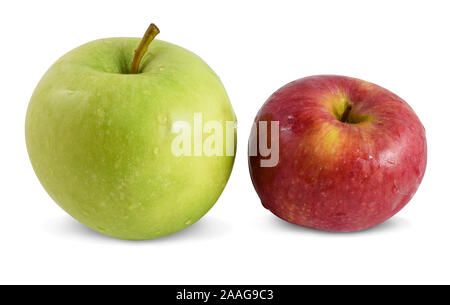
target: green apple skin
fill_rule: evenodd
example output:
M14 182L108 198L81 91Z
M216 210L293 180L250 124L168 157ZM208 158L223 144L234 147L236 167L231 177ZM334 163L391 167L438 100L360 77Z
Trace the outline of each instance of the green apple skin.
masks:
M201 113L204 121L215 120L221 122L225 131L225 121L237 121L226 92L219 78L203 60L196 55L178 46L158 40L152 42L141 63L139 74L128 74L135 49L140 42L139 38L109 38L90 42L71 51L58 60L45 74L34 91L27 111L25 128L27 148L32 165L41 183L51 197L70 215L92 229L112 237L130 240L141 240L157 238L182 230L197 221L214 205L224 188L231 173L235 156L175 156L171 151L171 142L177 135L171 132L172 123L181 120L193 123L194 113Z

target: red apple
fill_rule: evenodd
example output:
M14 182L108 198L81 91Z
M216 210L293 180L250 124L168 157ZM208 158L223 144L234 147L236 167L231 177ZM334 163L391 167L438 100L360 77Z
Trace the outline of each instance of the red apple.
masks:
M351 77L325 75L308 77L291 82L274 93L263 106L255 119L255 123L264 122L269 126L274 122L279 122L279 162L273 166L262 166L261 162L270 158L266 153L249 154L249 169L254 186L264 206L279 217L291 223L326 231L345 232L363 230L379 224L390 218L404 207L415 193L424 175L427 157L425 130L412 108L398 96L380 86ZM273 146L278 144L273 130L268 130ZM257 132L251 134L250 145L256 143Z

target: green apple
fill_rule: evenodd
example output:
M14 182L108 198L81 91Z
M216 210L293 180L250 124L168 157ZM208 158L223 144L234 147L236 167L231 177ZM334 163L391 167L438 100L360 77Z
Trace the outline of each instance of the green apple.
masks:
M153 24L141 41L137 38L113 38L97 40L78 47L57 60L40 81L31 98L26 117L26 143L32 165L41 183L51 197L68 213L80 222L97 231L116 238L134 240L152 239L179 231L196 222L214 205L224 188L230 175L234 161L234 155L193 156L173 154L172 143L177 136L171 128L174 122L181 121L193 123L195 114L201 113L203 121L217 121L225 128L226 122L235 122L236 118L225 90L219 78L201 58L181 47L165 42L153 39L159 31ZM233 142L237 141L234 129Z

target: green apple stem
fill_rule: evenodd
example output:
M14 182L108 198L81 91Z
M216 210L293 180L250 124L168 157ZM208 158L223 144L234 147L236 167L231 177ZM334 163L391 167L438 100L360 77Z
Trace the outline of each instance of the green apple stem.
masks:
M341 122L348 123L349 123L348 121L350 112L352 108L352 105L347 103L346 108L343 113L341 117Z
M158 28L155 24L152 23L148 28L143 37L139 45L135 51L135 52L130 72L130 74L137 74L139 70L139 66L141 61L147 50L149 45L160 32Z

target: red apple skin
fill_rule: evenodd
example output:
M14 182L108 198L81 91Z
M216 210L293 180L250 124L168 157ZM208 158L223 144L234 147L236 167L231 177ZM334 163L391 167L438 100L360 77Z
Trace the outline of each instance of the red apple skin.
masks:
M291 223L321 230L337 232L347 232L363 230L384 222L403 208L410 200L416 191L424 175L427 157L425 130L412 108L398 96L379 86L362 80L342 76L322 75L300 79L286 85L274 93L263 106L254 121L279 121L279 163L274 167L260 167L260 161L265 157L249 155L249 169L253 184L264 206L279 217ZM354 123L346 123L339 120L345 103L352 104L350 114Z

